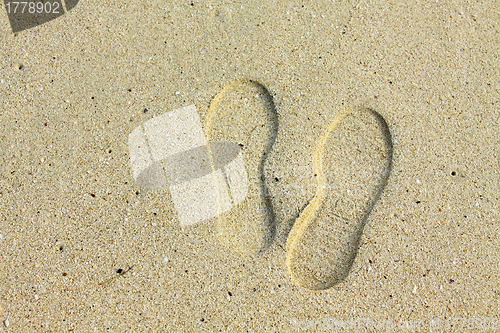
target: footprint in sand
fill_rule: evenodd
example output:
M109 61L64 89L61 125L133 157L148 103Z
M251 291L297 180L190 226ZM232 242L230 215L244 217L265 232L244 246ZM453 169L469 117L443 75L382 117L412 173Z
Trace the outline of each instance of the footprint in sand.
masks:
M353 263L359 247L359 241L369 214L381 194L388 179L392 163L392 143L390 133L385 120L376 112L369 109L360 109L342 114L332 123L319 140L314 155L314 169L317 176L318 190L315 196L296 221L288 237L286 247L286 261L289 272L293 281L300 286L314 290L328 289L346 278Z
M276 138L278 127L278 118L272 97L265 87L255 81L247 80L238 80L225 88L215 97L210 106L207 116L206 134L208 142L229 142L238 144L242 152L248 179L248 189L247 198L233 209L218 214L216 227L219 240L223 247L243 255L261 252L267 248L272 242L275 234L275 226L273 209L265 182L264 171L264 165ZM211 157L214 158L214 145L210 144Z

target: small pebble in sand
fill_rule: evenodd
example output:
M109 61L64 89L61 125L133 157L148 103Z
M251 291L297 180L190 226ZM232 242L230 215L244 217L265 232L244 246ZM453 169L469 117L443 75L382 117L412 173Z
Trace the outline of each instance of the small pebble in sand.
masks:
M5 319L4 321L4 325L5 327L9 327L10 324L8 319Z

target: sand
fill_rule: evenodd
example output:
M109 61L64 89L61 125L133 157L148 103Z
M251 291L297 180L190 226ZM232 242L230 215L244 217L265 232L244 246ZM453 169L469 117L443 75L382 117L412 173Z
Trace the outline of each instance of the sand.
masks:
M4 331L73 331L268 332L350 330L462 331L462 324L478 331L488 326L500 330L499 299L499 173L500 11L498 2L436 1L408 1L397 3L367 1L315 2L125 1L109 3L82 1L68 13L43 25L13 34L3 8L0 22L0 317ZM276 237L266 252L242 256L222 248L217 241L215 218L181 229L169 191L141 189L134 181L129 160L128 135L139 125L166 112L195 104L204 127L211 100L233 81L244 78L257 80L272 94L280 128L264 169L276 219ZM325 291L313 291L296 286L287 272L285 247L288 231L316 192L313 167L313 151L323 132L339 114L352 107L369 107L385 117L393 140L393 166L386 187L368 218L353 266L346 280Z

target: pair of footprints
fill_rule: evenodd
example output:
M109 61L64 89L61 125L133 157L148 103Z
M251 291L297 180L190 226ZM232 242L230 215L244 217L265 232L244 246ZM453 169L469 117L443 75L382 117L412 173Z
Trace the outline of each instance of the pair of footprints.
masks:
M288 236L286 244L286 261L288 270L293 281L300 286L313 290L328 289L346 278L355 258L364 226L373 206L380 196L389 176L392 160L392 142L387 124L377 112L369 109L360 109L339 115L320 138L315 149L313 166L317 181L317 193L296 220ZM207 117L207 129L208 141L226 141L238 143L242 147L248 179L248 197L232 210L217 215L217 233L222 246L241 254L258 253L268 248L274 239L275 223L273 208L265 182L264 165L278 133L278 116L271 96L263 85L249 80L237 80L217 95L211 104Z

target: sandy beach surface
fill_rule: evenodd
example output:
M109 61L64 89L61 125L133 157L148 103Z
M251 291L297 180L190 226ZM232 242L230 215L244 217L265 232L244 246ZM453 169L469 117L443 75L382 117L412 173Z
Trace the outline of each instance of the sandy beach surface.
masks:
M500 212L500 144L500 3L496 1L248 1L82 1L61 17L30 29L13 34L3 5L0 20L0 330L8 332L138 332L145 331L192 332L434 331L500 331ZM132 178L128 142L129 134L142 123L172 110L194 104L204 127L211 100L224 88L238 79L256 80L271 93L278 117L278 132L264 171L275 215L276 237L264 253L241 255L221 247L216 237L215 218L181 228L168 189L152 190L140 188ZM352 269L344 281L325 291L312 291L293 284L285 264L287 235L298 215L316 194L312 153L323 132L340 113L359 106L374 109L386 120L393 140L392 170L385 188L368 219Z

